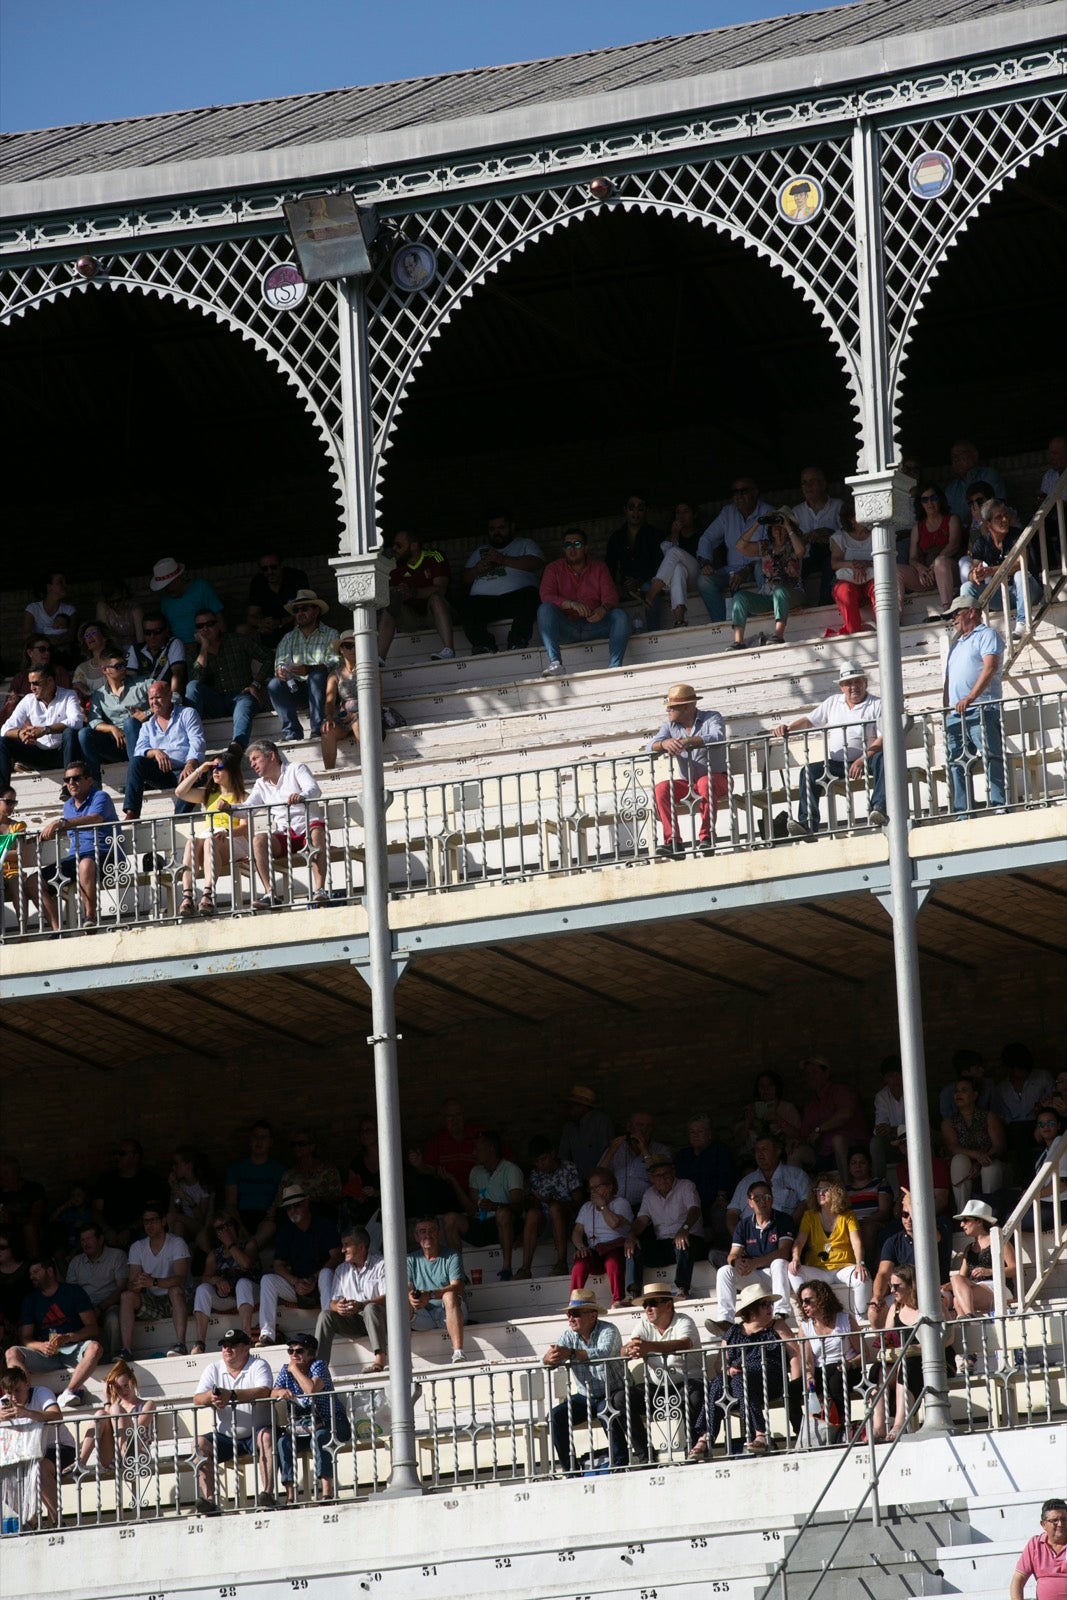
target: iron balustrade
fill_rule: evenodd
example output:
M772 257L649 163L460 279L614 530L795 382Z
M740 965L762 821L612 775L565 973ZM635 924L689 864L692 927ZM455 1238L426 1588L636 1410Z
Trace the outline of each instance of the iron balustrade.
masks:
M416 1440L419 1477L426 1493L476 1483L514 1483L558 1477L678 1467L686 1463L710 1419L718 1418L717 1442L706 1458L721 1464L767 1451L787 1461L800 1453L823 1451L834 1466L823 1497L850 1454L863 1449L870 1462L869 1485L878 1519L878 1482L895 1443L920 1418L924 1391L916 1328L891 1331L860 1328L835 1344L825 1336L788 1335L789 1342L762 1346L744 1367L719 1339L696 1350L633 1363L620 1356L595 1364L605 1395L587 1410L579 1363L549 1368L541 1362L476 1362L416 1374ZM285 1457L293 1464L292 1499L297 1506L329 1507L370 1501L391 1478L388 1393L384 1382L363 1380L315 1397L322 1410L311 1433L285 1400L240 1404L251 1443L235 1465L199 1443L218 1423L217 1413L188 1399L160 1401L149 1416L110 1419L86 1410L65 1413L63 1421L18 1431L0 1423L0 1490L6 1534L54 1531L38 1495L57 1483L63 1530L210 1515L265 1514L287 1494L280 1475ZM957 1431L972 1433L1062 1421L1067 1400L1067 1309L1047 1308L1022 1315L973 1317L944 1324L944 1335L955 1358L949 1391Z
M1032 634L1035 625L1047 608L1067 587L1067 513L1065 507L1067 476L1066 471L1060 477L1003 561L978 594L975 604L983 610L987 623L999 622L1005 641L1005 667L1009 667ZM1049 524L1054 518L1056 526L1056 539L1050 539ZM1017 581L1020 564L1027 577Z
M703 794L684 788L671 758L640 753L594 757L550 767L409 786L385 795L391 895L409 896L455 892L477 884L507 884L607 867L646 868L666 853L656 793L680 855L749 851L784 846L798 834L814 840L871 831L877 793L877 760L865 752L849 770L831 752L831 730L812 727L778 739L769 732L726 741L710 750L711 764L722 772L711 827ZM50 934L44 884L52 885L61 935L186 920L202 924L201 902L210 915L238 916L304 908L327 916L329 906L360 901L363 889L365 854L361 801L353 794L304 803L286 807L238 808L226 819L195 812L78 831L103 841L85 869L95 885L95 907L67 876L65 838L45 841L37 831L5 836L4 939ZM990 810L1012 812L1066 801L1067 691L1060 690L974 706L963 724L952 710L929 710L907 718L909 822L916 827Z
M1067 1132L1062 1132L1048 1149L1045 1160L1039 1165L1030 1183L1003 1224L991 1228L994 1306L999 1316L1005 1313L1012 1298L1023 1309L1031 1308L1058 1264L1067 1262ZM1012 1295L1006 1277L1004 1258L1005 1241L1013 1247L1015 1262L1015 1287Z

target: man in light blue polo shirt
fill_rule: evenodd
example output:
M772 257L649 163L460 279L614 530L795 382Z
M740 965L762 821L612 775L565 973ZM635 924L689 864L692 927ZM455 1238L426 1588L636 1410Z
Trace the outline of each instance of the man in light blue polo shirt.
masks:
M568 1327L544 1354L543 1363L548 1368L570 1366L573 1374L566 1398L551 1409L550 1425L556 1457L563 1471L572 1474L578 1471L573 1444L574 1427L599 1415L606 1405L608 1384L617 1387L620 1380L622 1340L620 1332L612 1323L600 1320L600 1307L591 1288L572 1289L566 1311ZM623 1465L628 1459L628 1449L620 1422L613 1413L608 1423L611 1461Z
M1006 803L1001 714L1001 671L1004 645L999 633L982 622L981 613L970 598L962 595L953 601L948 611L954 616L955 632L948 658L945 683L946 733L954 812L964 814L974 810L972 766L976 752L984 757L989 809L1002 809Z
M144 788L174 789L200 765L205 755L205 738L200 716L190 707L175 707L169 680L156 680L150 684L148 691L149 718L141 725L134 757L128 764L124 801L125 819L132 820L140 818ZM190 810L189 804L181 799L175 801L174 810L179 813Z
M697 587L712 622L724 622L726 617L725 594L734 592L753 564L738 554L737 545L743 533L755 524L760 516L773 514L774 508L762 500L755 480L750 475L740 474L733 480L730 499L700 537L696 553L700 568ZM720 545L726 548L726 565L716 570L712 564L713 553Z

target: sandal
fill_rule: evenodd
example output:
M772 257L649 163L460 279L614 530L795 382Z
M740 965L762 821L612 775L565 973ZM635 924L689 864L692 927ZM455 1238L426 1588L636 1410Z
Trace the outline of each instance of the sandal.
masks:
M206 1345L200 1341L195 1341L188 1352L192 1356L198 1356L206 1353Z
M709 1454L707 1436L705 1435L696 1441L685 1459L685 1464L696 1464L707 1459Z
M178 914L179 918L190 918L194 916L196 910L191 893L186 892L183 897L178 910Z
M203 894L199 903L199 913L206 918L215 915L215 905L213 893L212 889L205 889Z
M761 1433L756 1433L745 1445L745 1453L749 1454L758 1455L767 1454L769 1447L766 1435Z

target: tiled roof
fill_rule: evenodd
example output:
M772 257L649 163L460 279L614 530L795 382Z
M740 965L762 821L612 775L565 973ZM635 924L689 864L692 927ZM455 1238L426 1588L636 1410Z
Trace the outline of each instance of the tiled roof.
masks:
M852 4L572 55L388 83L338 89L251 103L169 112L114 121L0 135L0 174L10 183L181 162L337 140L612 92L851 47L937 27L970 24L983 17L1036 7L1042 0L856 0Z

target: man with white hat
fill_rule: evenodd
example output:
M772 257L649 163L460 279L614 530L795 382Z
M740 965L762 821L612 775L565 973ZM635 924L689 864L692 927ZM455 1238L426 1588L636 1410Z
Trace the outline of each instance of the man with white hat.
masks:
M793 837L809 837L817 832L819 824L819 792L835 779L864 780L869 792L868 820L871 826L883 827L887 824L881 729L882 707L880 698L869 693L865 665L855 660L843 663L838 676L840 692L827 697L810 712L771 730L775 737L785 738L800 731L818 728L827 730L816 746L823 758L805 764L801 774L798 816L787 819L787 831ZM804 740L805 756L814 741Z
M310 589L301 589L283 608L294 618L295 626L283 636L277 647L274 676L268 684L268 692L273 706L282 724L282 737L294 741L304 738L298 712L305 707L309 712L312 737L319 737L324 718L327 684L330 672L336 669L340 657L338 632L323 621L330 606Z
M687 1435L686 1450L693 1444L695 1423L703 1403L703 1379L699 1332L693 1319L678 1309L669 1284L652 1282L643 1287L640 1298L644 1312L621 1351L625 1360L641 1360L644 1364L643 1380L636 1384L629 1381L625 1367L616 1368L616 1382L608 1384L611 1409L619 1414L627 1441L638 1463L648 1461L649 1451L645 1420L651 1410L660 1409L670 1417L680 1403Z
M166 557L155 563L150 584L151 591L160 594L160 606L175 636L189 647L196 639L195 619L198 609L220 614L223 608L221 600L211 584L204 578L187 579L185 565L171 557Z
M597 1108L597 1097L594 1088L576 1083L567 1096L567 1118L560 1137L558 1152L561 1161L571 1161L583 1183L587 1180L591 1171L597 1166L600 1154L612 1139L611 1124L606 1114Z
M954 633L947 661L944 688L945 726L954 813L966 813L974 810L972 768L976 753L982 755L985 764L988 806L998 810L1006 805L1005 769L1003 760L1002 699L1001 669L1003 664L1004 642L999 633L985 623L973 599L962 594L953 600L946 614L953 618Z
M729 781L726 770L725 721L719 712L698 709L698 697L693 686L681 682L670 687L666 700L666 718L646 747L650 755L666 755L678 763L679 778L663 778L655 784L655 801L665 838L656 855L668 858L684 856L687 836L692 839L694 811L698 816L696 848L701 854L713 851L712 832L718 805L728 797Z
M612 1323L600 1320L601 1308L592 1289L572 1289L565 1311L568 1326L559 1339L547 1348L542 1363L549 1368L568 1366L574 1373L565 1399L552 1408L550 1424L556 1457L565 1473L576 1473L578 1469L573 1442L573 1428L598 1416L606 1407L608 1386L614 1386L622 1345L620 1332ZM628 1454L620 1424L614 1419L609 1428L610 1456L615 1464L625 1464Z
M304 1309L329 1310L335 1270L341 1259L341 1242L335 1226L328 1217L312 1214L308 1195L302 1184L296 1183L283 1187L279 1205L284 1217L277 1230L272 1270L264 1275L261 1282L260 1319L261 1332L258 1344L265 1347L275 1343L277 1332L277 1305L281 1297Z

